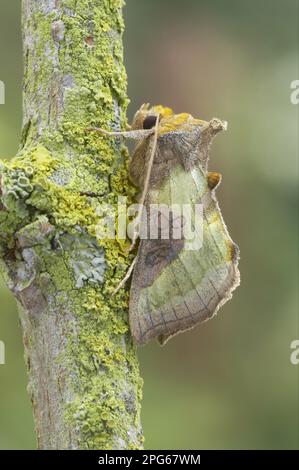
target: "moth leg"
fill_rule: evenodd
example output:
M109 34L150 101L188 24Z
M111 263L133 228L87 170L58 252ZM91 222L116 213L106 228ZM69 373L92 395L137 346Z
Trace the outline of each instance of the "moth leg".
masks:
M139 228L140 222L143 212L143 208L146 197L148 191L151 173L152 168L157 148L158 139L159 133L159 119L157 115L155 126L151 129L153 136L151 154L150 154L144 186L141 198L139 202L139 207L137 215L135 220L134 227L134 231L131 245L129 251L132 251L134 248L137 240L139 236Z
M114 132L110 132L100 128L88 128L87 131L93 131L101 133L103 135L110 137L123 137L129 139L137 140L141 140L154 134L155 130L156 129L142 129Z
M114 291L113 294L114 295L123 287L129 278L130 278L136 263L137 259L137 257L136 257L129 268L125 276Z

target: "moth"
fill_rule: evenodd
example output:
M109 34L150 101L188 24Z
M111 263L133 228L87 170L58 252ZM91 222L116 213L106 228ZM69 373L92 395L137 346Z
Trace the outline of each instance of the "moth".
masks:
M142 345L156 337L162 346L174 335L190 329L214 316L222 305L230 299L235 288L239 285L240 279L238 268L239 248L230 237L222 217L215 193L221 179L221 174L208 171L209 148L214 136L227 127L227 123L215 118L208 122L193 118L189 113L175 114L171 109L160 106L151 107L147 104L142 106L136 113L130 130L125 132L109 132L99 129L94 129L109 136L122 136L137 140L137 145L129 164L129 172L132 183L141 190L140 204L149 212L150 207L163 205L174 207L187 205L191 208L188 222L195 220L195 209L199 204L202 208L202 232L194 231L195 248L191 250L184 236L178 237L174 236L174 221L181 229L187 218L177 216L170 211L170 228L169 237L144 238L140 239L136 258L129 273L133 271L130 291L129 318L131 332L137 344ZM148 216L141 218L141 211L137 217L138 230L134 233L132 245L134 245L144 222L149 223Z

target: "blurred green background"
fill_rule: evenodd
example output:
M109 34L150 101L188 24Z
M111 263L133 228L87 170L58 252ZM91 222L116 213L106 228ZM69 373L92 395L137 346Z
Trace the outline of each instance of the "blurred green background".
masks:
M138 351L144 380L143 420L147 449L299 448L299 417L298 402L299 367L290 364L290 342L298 338L298 225L297 204L298 107L290 103L290 82L299 78L298 63L298 2L294 0L188 0L128 0L125 10L126 23L125 54L129 80L129 118L143 101L168 105L180 112L189 112L200 118L209 119L215 116L229 121L229 131L217 139L211 152L210 169L223 173L223 182L218 192L221 208L233 238L240 246L242 284L217 318L192 331L177 337L164 348L152 344ZM4 285L0 283L0 339L6 344L6 365L0 366L0 449L27 449L36 448L30 404L27 394L22 342L15 301ZM20 17L21 0L0 1L0 79L6 83L6 105L0 105L0 158L12 156L17 152L21 122L21 91L22 69Z

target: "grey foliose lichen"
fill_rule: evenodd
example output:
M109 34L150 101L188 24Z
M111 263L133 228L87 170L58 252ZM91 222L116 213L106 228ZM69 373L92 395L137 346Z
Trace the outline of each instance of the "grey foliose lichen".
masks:
M1 175L1 190L2 194L1 196L2 202L4 206L7 210L14 211L18 211L18 213L26 213L27 209L25 201L30 195L33 191L33 186L31 182L32 177L34 172L32 168L28 166L26 169L10 169L1 163L0 169Z
M56 238L56 240L62 250L66 250L70 257L70 264L74 272L75 282L78 289L83 287L84 283L97 284L103 283L106 266L104 250L99 246L96 239L87 234L78 226L74 235L70 234L66 234Z

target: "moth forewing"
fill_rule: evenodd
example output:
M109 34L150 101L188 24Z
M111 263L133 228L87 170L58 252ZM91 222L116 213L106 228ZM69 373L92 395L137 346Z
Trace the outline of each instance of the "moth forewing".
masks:
M151 108L148 104L142 106L135 116L130 130L125 132L116 132L110 133L101 129L92 129L112 137L124 136L139 141L130 162L129 169L131 180L140 190L139 206L145 207L138 210L136 219L132 226L133 245L137 235L136 227L140 226L137 233L145 235L140 241L137 256L135 260L130 294L129 317L132 335L138 344L143 344L156 337L162 345L176 334L192 328L198 324L212 317L231 296L233 291L239 284L239 273L238 269L239 249L230 238L222 217L215 194L215 189L221 181L221 174L207 171L210 144L213 138L218 132L227 128L227 123L215 118L208 122L195 119L189 114L175 115L171 109L158 106ZM171 208L168 214L169 229L168 236L161 223L161 217L156 218L157 237L152 238L148 235L151 227L150 210L152 205L166 205ZM184 214L183 207L188 207L188 211ZM129 276L132 266L125 279Z
M156 337L163 344L172 336L191 328L213 316L230 297L232 292L239 283L238 260L238 250L230 238L226 228L213 190L220 181L220 174L207 172L208 150L213 137L221 130L226 128L226 123L215 118L209 123L195 120L189 115L176 115L169 114L161 119L155 152L144 203L148 214L152 205L165 205L169 207L179 207L182 212L184 207L190 208L178 219L177 209L170 212L170 237L161 237L140 241L130 292L130 323L132 334L138 344L143 344ZM146 140L137 147L131 161L131 172L138 181L142 161L145 167L149 152ZM176 237L180 224L182 229L185 225L187 232L183 230L183 237ZM147 108L147 113L152 113L152 109Z
M184 220L185 221L183 234L185 242L184 249L187 251L198 251L202 248L203 242L204 231L203 230L204 224L204 220L203 205L197 203L193 206L184 204L183 208Z

